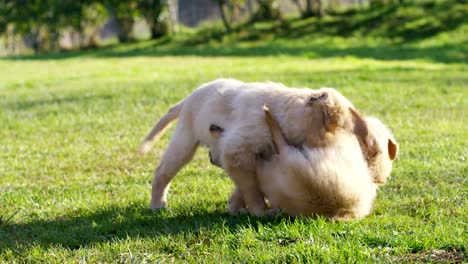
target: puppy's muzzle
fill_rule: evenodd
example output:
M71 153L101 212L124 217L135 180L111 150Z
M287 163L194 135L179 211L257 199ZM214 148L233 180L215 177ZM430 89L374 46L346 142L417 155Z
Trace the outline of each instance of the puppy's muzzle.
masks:
M214 157L213 156L212 152L210 150L209 155L210 163L213 165L221 168L222 167L221 164L220 160Z

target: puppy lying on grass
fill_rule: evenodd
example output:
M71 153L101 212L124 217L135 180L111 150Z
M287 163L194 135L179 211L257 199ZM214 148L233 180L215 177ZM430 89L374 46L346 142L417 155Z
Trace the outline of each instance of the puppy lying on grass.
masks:
M379 119L370 117L364 118L368 127L370 145L366 145L348 131L337 129L333 135L334 139L329 145L320 147L296 147L287 144L281 129L269 110L264 106L265 118L269 128L276 151L270 159L261 158L257 164L257 177L261 189L273 208L282 209L291 216L300 216L323 215L336 220L345 220L361 218L367 215L371 212L373 201L376 195L377 186L384 183L390 174L393 160L397 157L398 146L391 132ZM224 129L216 125L211 125L210 132L216 138L221 137ZM210 152L210 158L216 160L216 158Z
M292 144L314 147L328 144L328 130L338 126L357 135L367 146L367 130L365 123L348 100L334 89L328 88L317 90L289 88L277 83L244 83L238 80L220 79L203 85L183 100L171 108L168 113L158 121L141 145L140 152L147 152L155 140L174 119L179 118L174 134L154 175L151 203L150 208L157 209L166 206L169 184L180 168L190 161L198 145L208 146L219 158L219 162L236 185L236 189L231 197L228 209L230 213L236 213L243 208L248 208L249 212L259 216L271 213L265 202L264 197L257 182L256 171L256 157L260 153L267 156L272 154L271 138L261 106L266 103L276 115L275 118L282 128L285 138ZM338 100L343 110L343 117L340 124L333 123L333 114L326 107L328 100ZM226 130L219 139L211 136L209 130L210 124L218 124Z
M257 176L261 189L274 208L280 208L292 216L324 215L333 219L347 219L360 218L370 213L375 196L377 187L372 180L358 141L352 133L338 129L333 134L334 140L325 146L296 148L287 144L278 125L267 108L265 106L265 117L278 153L269 160L261 160L257 166Z

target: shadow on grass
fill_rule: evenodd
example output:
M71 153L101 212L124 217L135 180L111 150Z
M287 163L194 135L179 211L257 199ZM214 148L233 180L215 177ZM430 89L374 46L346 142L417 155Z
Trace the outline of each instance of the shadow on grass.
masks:
M88 213L76 213L80 216L62 217L50 220L34 220L28 223L20 224L5 224L0 227L0 253L8 249L16 251L26 250L31 245L39 245L45 248L56 246L62 246L69 249L75 249L95 244L97 243L137 237L143 238L147 237L154 238L170 234L189 233L196 234L205 230L225 230L226 228L235 233L240 229L246 227L256 229L259 223L276 222L281 221L282 217L274 218L257 218L244 215L231 216L226 213L214 212L197 212L173 216L169 211L165 210L154 213L144 207L127 207L123 208L111 207Z
M345 37L350 36L356 33L387 38L394 38L399 39L404 43L429 38L443 32L451 31L468 22L466 17L467 7L460 1L449 0L445 1L420 3L408 2L401 4L390 4L365 10L352 10L332 16L333 19L313 21L304 24L290 32L281 33L286 36L295 38L316 32L321 32L328 35L333 35Z
M468 9L461 0L448 0L446 1L419 3L409 2L394 4L388 4L363 10L359 9L352 9L345 11L333 12L324 18L310 18L304 19L294 18L268 23L237 25L231 33L227 33L223 28L215 27L199 30L196 35L184 42L190 45L197 45L207 43L211 41L221 41L225 36L240 41L262 40L267 36L280 37L288 39L295 39L307 36L315 36L319 38L325 36L331 36L348 37L353 35L372 36L380 38L397 39L400 44L428 38L443 32L451 31L468 22L466 15Z

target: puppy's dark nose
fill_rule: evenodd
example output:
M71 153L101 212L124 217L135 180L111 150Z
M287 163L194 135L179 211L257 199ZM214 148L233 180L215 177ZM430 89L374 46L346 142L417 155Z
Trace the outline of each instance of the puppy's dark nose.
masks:
M317 102L322 101L328 98L328 94L327 93L323 93L323 94L316 96L312 96L309 101L309 102L313 103L311 102Z

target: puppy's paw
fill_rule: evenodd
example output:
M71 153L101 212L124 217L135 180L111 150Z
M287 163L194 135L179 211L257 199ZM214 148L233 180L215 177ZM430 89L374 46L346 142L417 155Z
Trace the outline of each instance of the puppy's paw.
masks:
M261 210L251 211L250 213L255 216L260 217L272 217L277 215L281 213L281 209L277 208L267 208L269 209Z
M245 213L247 212L246 205L239 191L234 191L228 201L228 210L229 214L233 215L241 213Z
M152 202L150 205L150 209L154 212L161 211L159 210L167 209L168 205L167 202L155 203Z
M330 219L332 222L347 221L355 220L361 218L356 213L354 210L346 209L340 209L334 214L336 215L331 216Z
M164 208L154 209L149 209L150 213L155 215L164 216L169 214L173 211L171 209L167 207L162 207Z
M248 212L247 208L241 207L234 208L228 207L228 212L231 216L232 215L247 214Z
M266 216L271 217L276 216L282 213L282 210L279 208L271 208L269 209L268 209L265 215Z

